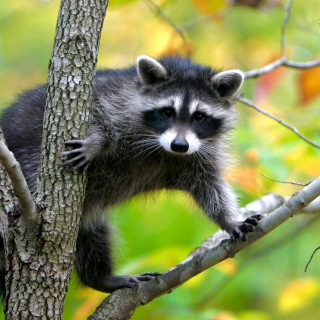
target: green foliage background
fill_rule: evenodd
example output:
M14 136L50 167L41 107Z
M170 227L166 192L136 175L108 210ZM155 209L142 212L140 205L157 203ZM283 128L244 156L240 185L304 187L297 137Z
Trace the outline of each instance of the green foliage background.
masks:
M164 296L137 310L132 319L185 319L261 320L276 319L319 319L320 278L319 256L316 255L306 274L304 268L312 252L319 244L319 223L316 216L301 215L296 217L232 259L210 269L168 295ZM230 6L228 1L178 0L137 1L110 0L102 38L98 64L100 68L121 68L133 63L140 53L155 56L178 53L191 56L196 61L219 68L239 68L245 71L260 67L279 57L281 28L284 14L282 1L266 1L263 7ZM190 197L178 192L170 193L162 192L148 197L138 197L116 208L110 217L115 227L115 250L118 257L118 273L137 273L154 270L161 272L171 268L217 229L201 212ZM243 105L239 105L240 121L233 137L232 147L237 163L230 178L239 196L240 206L269 192L278 192L284 195L289 195L299 190L297 186L280 184L263 178L261 172L281 180L307 182L320 175L319 150L315 149L275 122ZM0 0L0 109L8 106L18 93L46 81L47 69L52 47L59 0ZM243 95L253 99L262 107L297 127L309 138L320 144L319 97L317 93L306 99L301 98L309 93L310 86L304 79L301 71L282 69L266 77L246 81ZM294 61L307 61L319 55L319 35L317 6L318 0L295 0L286 34L286 54ZM85 319L106 295L79 286L73 278L67 299L64 314L64 319ZM309 79L319 82L316 74L310 74ZM184 29L185 40L177 33Z

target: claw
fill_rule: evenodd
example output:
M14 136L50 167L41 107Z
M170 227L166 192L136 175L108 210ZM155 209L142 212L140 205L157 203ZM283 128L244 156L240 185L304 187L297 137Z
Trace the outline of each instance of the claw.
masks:
M247 236L244 234L242 234L241 239L244 243L245 242L247 241Z
M69 172L75 170L85 171L88 168L91 161L91 157L92 155L88 146L88 143L86 143L86 140L74 140L70 141L64 142L65 146L74 148L74 149L67 151L62 152L59 156L60 157L68 157L68 159L63 162L62 165L66 167L67 167L67 172Z
M70 156L81 153L82 150L80 148L78 149L74 149L69 151L65 151L60 154L59 157L63 157Z
M143 274L132 276L127 276L113 275L109 276L103 281L101 283L98 287L94 287L98 290L105 292L112 292L119 289L124 288L130 288L137 284L137 283L149 281L154 280L157 276L161 275L158 273L141 273Z
M63 165L67 166L71 165L75 162L77 162L83 159L83 155L81 154L79 154L79 155L71 159L67 160L63 162Z
M83 146L83 140L69 140L71 141L66 141L64 144L67 146L76 147L77 145L79 146Z
M230 237L233 242L235 242L237 238L240 238L243 242L247 241L248 237L247 239L246 233L255 231L255 226L259 225L258 224L258 220L259 221L264 217L261 215L254 215L244 220L241 224L234 228L235 229L231 232Z
M259 223L258 222L256 219L252 218L249 218L244 221L254 226L255 226Z
M253 232L255 228L254 226L258 225L256 224L252 224L246 223L246 226L245 224L247 232Z

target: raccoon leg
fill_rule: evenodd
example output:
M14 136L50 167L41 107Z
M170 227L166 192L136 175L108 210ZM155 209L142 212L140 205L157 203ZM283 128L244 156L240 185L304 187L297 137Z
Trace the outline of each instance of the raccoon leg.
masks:
M109 231L106 221L101 219L101 221L89 227L83 226L80 227L77 243L76 261L75 264L78 275L83 284L103 292L112 292L118 289L126 287L129 288L142 281L147 281L152 280L156 277L157 273L147 273L135 276L112 275L112 262L110 246Z
M243 242L247 240L246 233L253 232L258 223L258 221L262 219L262 215L255 215L243 221L239 221L238 207L236 201L236 196L227 183L223 178L213 178L211 179L203 179L206 181L199 181L197 186L192 191L194 198L207 214L209 218L214 220L221 228L229 233L232 240L236 242L236 238L240 238Z

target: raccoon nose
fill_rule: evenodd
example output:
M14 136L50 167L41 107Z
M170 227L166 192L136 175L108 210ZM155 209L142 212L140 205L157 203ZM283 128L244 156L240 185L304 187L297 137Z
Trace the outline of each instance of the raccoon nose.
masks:
M175 138L171 143L171 147L172 151L180 153L184 153L188 151L189 147L189 146L188 142L184 139Z

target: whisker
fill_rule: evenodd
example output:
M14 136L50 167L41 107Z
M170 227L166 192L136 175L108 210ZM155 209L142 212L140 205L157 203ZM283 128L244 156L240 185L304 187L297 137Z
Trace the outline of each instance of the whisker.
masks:
M154 145L154 149L152 150L150 150L152 151L148 153L147 156L149 156L156 151L160 151L163 150L161 146L159 145Z
M135 154L134 153L134 157L137 157L146 152L151 151L146 155L148 156L157 150L161 150L163 148L157 143L154 142L156 141L150 141L146 140L142 142L134 149L132 150L139 150L141 151Z
M138 144L132 145L131 151L135 151L138 150L138 151L145 148L147 146L151 146L155 145L155 143L149 142L146 141L146 142Z
M211 165L215 168L216 168L216 165L214 159L216 156L216 151L213 147L203 144L197 152L197 154L201 160L205 162L205 163L209 163Z

